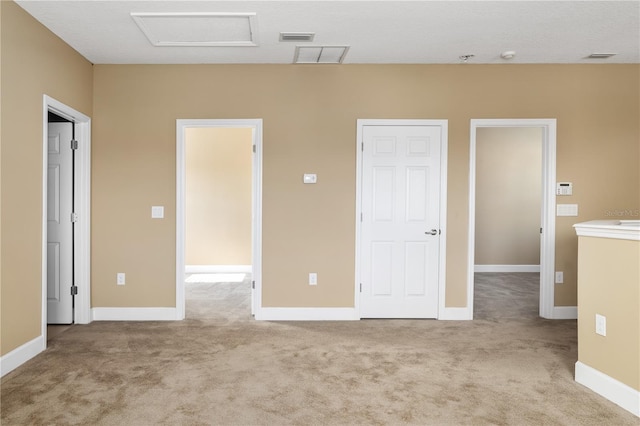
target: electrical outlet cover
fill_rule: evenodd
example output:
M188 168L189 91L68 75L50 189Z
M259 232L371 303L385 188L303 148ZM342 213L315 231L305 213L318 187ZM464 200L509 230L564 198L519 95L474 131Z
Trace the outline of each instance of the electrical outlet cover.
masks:
M606 317L602 315L596 314L595 318L596 326L596 334L603 335L601 336L606 336Z
M317 285L317 273L309 273L309 285Z

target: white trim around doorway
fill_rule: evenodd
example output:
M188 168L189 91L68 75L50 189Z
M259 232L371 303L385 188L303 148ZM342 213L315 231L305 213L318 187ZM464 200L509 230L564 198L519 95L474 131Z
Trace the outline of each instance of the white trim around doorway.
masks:
M74 177L74 210L79 220L75 223L74 240L74 268L75 284L79 290L74 300L74 324L87 324L91 322L90 247L91 213L91 118L53 98L43 95L43 143L42 230L42 334L46 348L47 316L47 205L48 200L47 187L48 163L48 111L52 112L75 123L75 138L78 142L78 150L76 151Z
M541 235L540 282L540 300L539 313L541 317L551 319L559 319L566 316L572 312L565 310L560 311L554 306L555 230L556 201L555 196L556 166L556 119L472 119L470 125L470 156L469 179L469 209L467 283L467 305L468 315L473 319L474 289L475 229L476 175L476 129L483 127L533 127L542 128L543 132L542 163L542 203L541 226L543 231Z
M262 245L262 119L177 119L176 124L176 156L177 160L176 171L176 298L175 319L180 320L185 319L185 291L184 287L185 275L185 228L186 224L185 189L186 177L185 134L186 128L210 128L214 127L229 128L251 128L253 137L254 153L252 164L252 259L251 272L254 285L251 310L256 319L260 319L262 300L262 279L261 275Z

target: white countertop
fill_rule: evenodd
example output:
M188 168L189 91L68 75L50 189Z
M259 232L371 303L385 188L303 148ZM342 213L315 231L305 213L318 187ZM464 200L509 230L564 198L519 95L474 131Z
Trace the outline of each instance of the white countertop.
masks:
M635 240L640 241L640 220L595 220L576 224L575 223L574 227L578 236L585 236L605 238L623 239L628 240Z

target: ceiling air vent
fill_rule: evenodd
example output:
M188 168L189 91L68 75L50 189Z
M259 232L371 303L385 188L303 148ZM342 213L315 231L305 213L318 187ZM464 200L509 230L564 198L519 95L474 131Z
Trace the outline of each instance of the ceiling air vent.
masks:
M616 55L615 53L592 53L586 58L591 59L606 59Z
M349 46L332 46L325 45L321 46L296 46L296 48L293 62L297 64L338 64L342 63L349 49Z
M279 42L313 42L315 35L315 33L309 32L280 32Z

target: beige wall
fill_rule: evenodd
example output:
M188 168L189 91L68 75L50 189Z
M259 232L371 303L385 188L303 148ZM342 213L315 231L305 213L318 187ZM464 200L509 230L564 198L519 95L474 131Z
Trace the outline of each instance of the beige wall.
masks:
M87 115L92 116L92 65L27 14L13 2L1 1L1 77L2 81L1 114L1 188L2 206L1 277L1 350L2 355L41 335L42 265L42 224L43 104L43 94L48 95Z
M558 122L557 178L574 182L574 196L568 198L580 205L580 217L557 218L556 270L565 271L565 284L556 288L556 305L576 305L577 239L571 226L577 222L603 217L611 208L638 208L640 192L638 130L640 66L631 65L357 65L327 66L257 65L99 65L95 67L93 210L93 306L175 306L175 210L175 119L180 118L263 118L264 124L263 201L263 306L337 307L354 305L354 296L356 119L361 118L428 118L449 120L448 219L446 306L466 307L466 282L469 162L469 123L472 118L556 118ZM147 211L152 204L167 205L166 220L152 222ZM131 284L117 289L113 278L116 271L128 271L134 278ZM304 172L318 173L318 184L304 188L300 178ZM320 285L311 288L306 283L309 270L322 276Z
M197 128L187 128L185 133L186 169L185 199L186 211L185 258L187 265L251 265L252 165L252 128Z
M583 363L639 391L640 390L640 242L636 241L589 237L579 237L578 360ZM606 336L600 336L595 333L595 314L606 316Z
M476 207L475 230L475 265L540 265L540 241L542 182L542 128L495 128L477 128L476 141Z
M47 94L93 118L92 197L92 306L175 306L175 119L180 118L262 118L264 122L263 205L263 278L265 306L352 306L354 277L355 153L356 118L429 118L449 120L447 281L446 306L465 306L468 205L469 120L473 118L558 118L558 181L574 181L574 195L566 200L580 205L580 217L557 218L556 269L565 271L565 284L556 288L556 305L576 305L577 239L571 225L619 211L634 211L640 208L639 119L640 65L354 65L332 66L256 65L207 66L146 66L102 65L93 67L10 1L0 5L2 70L1 267L1 351L2 355L40 335L41 290L42 142L42 94ZM320 179L313 189L303 188L299 176L312 170ZM151 205L165 205L166 220L150 220ZM312 289L306 283L308 271L318 272L322 283ZM127 286L115 287L115 272L127 272Z

